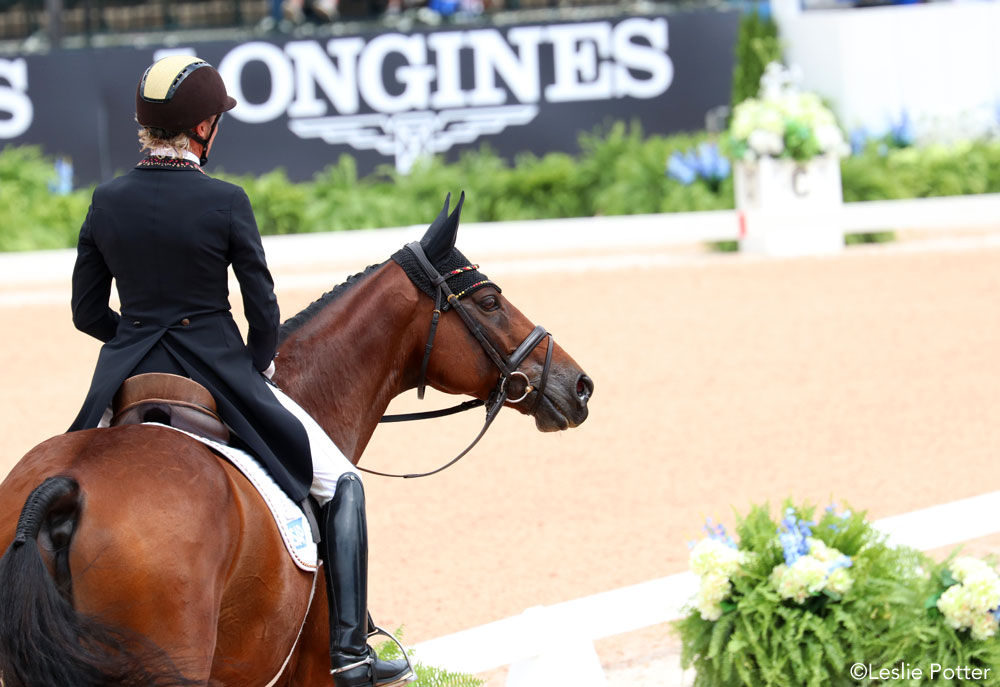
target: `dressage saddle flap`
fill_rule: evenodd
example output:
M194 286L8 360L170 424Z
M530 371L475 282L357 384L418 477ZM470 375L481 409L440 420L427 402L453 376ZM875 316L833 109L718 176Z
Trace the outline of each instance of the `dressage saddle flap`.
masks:
M163 373L147 373L134 376L125 380L113 398L111 426L158 422L224 443L229 442L230 432L218 415L215 400L206 388L194 380L178 375Z

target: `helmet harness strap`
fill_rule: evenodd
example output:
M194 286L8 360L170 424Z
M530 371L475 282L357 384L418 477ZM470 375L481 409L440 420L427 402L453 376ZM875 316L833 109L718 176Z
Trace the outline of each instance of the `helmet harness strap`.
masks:
M189 137L202 145L202 153L200 157L200 164L203 168L207 164L208 158L208 144L211 140L223 115L219 114L214 118L207 138L203 138L193 129L186 132Z

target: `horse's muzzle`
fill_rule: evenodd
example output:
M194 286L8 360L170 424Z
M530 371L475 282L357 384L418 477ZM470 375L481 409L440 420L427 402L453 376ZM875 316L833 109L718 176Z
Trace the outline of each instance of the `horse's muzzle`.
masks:
M551 382L545 392L545 397L538 402L534 415L537 429L548 432L566 430L582 424L588 417L588 403L594 391L594 383L588 376L580 372L574 375L568 375L562 370L553 373Z

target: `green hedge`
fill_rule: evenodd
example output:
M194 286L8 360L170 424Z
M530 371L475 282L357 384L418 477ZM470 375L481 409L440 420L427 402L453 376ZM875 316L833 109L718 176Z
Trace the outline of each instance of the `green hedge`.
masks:
M214 174L243 185L251 199L263 234L282 234L424 224L435 216L446 193L464 190L470 198L462 217L468 222L731 209L734 203L731 177L715 184L699 178L688 186L664 174L666 161L673 152L686 153L710 138L706 133L644 137L639 127L618 123L580 137L580 154L551 153L541 157L524 153L511 165L487 148L465 153L454 164L435 159L417 166L408 177L385 165L372 175L360 179L353 158L346 155L305 183L291 183L281 169L259 176L234 176L215 169ZM1000 142L977 142L947 148L887 149L874 145L842 163L844 193L846 201L1000 192ZM48 188L54 177L53 160L32 147L7 147L0 151L0 251L72 247L87 209L92 188L80 189L67 195L54 195Z
M0 153L0 250L7 251L59 248L75 245L80 225L85 217L89 203L90 191L81 191L65 195L55 195L49 189L49 183L54 180L53 160L43 156L39 149L34 147L6 147Z

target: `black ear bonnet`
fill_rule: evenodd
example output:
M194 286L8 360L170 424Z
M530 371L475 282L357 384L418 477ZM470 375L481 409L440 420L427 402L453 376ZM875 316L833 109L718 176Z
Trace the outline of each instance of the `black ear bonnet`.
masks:
M459 217L464 200L464 191L452 214L448 215L450 196L446 199L442 211L426 232L420 243L427 257L440 274L447 276L447 283L452 293L461 298L487 286L493 286L499 293L501 288L492 282L455 247ZM410 279L418 288L433 299L436 295L436 289L428 276L409 247L405 246L392 255L392 260L399 264ZM442 309L446 310L451 306L443 300Z

